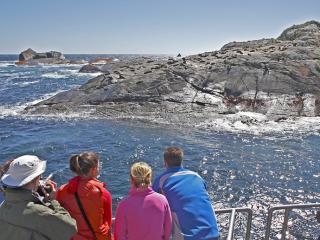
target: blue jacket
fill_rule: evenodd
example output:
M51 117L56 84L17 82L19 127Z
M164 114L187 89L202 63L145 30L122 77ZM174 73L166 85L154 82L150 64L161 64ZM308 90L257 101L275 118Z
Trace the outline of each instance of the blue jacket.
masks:
M4 191L3 193L0 189L0 206L1 204L4 200Z
M173 226L173 239L194 240L209 240L218 239L219 233L216 220L215 213L207 192L204 180L196 173L180 167L172 167L169 168L154 180L153 187L154 191L164 194L167 198L172 212Z

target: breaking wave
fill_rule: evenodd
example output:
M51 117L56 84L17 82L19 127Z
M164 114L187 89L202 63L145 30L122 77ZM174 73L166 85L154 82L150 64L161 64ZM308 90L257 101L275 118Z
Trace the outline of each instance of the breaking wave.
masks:
M0 61L0 68L3 68L11 66L15 66L15 63L11 61Z
M274 134L272 133L281 134L302 134L306 133L319 134L320 132L320 117L292 117L282 121L277 122L268 120L266 116L262 114L249 112L240 112L238 113L224 116L224 117L206 121L197 125L197 127L229 132L238 133L248 133L256 135L265 134Z

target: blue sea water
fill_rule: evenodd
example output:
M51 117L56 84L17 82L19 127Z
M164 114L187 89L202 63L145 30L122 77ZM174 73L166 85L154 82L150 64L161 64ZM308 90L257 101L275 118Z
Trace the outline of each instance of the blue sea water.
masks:
M206 180L208 191L217 208L248 206L257 209L267 209L269 205L308 202L320 202L320 192L319 185L320 175L319 152L320 135L318 131L296 132L277 132L273 134L254 134L244 132L220 131L216 129L194 129L179 127L172 125L150 124L132 121L94 120L61 115L53 116L32 116L21 113L24 107L63 91L79 86L95 75L78 73L81 65L67 65L15 66L16 55L0 55L0 163L23 154L35 154L48 161L46 175L54 172L54 179L60 186L73 176L69 169L68 162L70 155L84 151L94 151L100 154L102 159L102 166L100 180L105 182L113 197L114 210L119 200L127 195L129 187L129 168L135 161L145 161L151 165L156 176L163 170L162 150L167 146L175 145L184 149L185 155L184 166L197 172ZM97 55L67 55L68 58L89 60L97 57ZM130 55L99 55L99 57L112 57L120 59L135 57Z

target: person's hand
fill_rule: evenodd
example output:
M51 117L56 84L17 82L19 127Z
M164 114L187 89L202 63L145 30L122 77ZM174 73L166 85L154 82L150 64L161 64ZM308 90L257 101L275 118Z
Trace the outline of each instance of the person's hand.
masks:
M48 199L52 200L56 199L57 185L54 181L50 180L48 180L46 184L48 187L49 185L50 190L51 190L48 194Z
M57 184L53 181L51 180L47 180L49 181L46 181L45 185L40 185L39 187L41 191L40 195L44 196L45 202L52 200L54 200L56 197L57 188Z

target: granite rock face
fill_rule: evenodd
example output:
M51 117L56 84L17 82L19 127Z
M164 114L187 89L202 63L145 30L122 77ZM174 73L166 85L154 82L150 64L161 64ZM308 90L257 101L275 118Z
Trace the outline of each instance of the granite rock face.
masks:
M287 29L276 39L265 39L243 42L232 42L225 45L218 51L207 52L191 56L158 60L146 58L139 58L128 61L111 62L97 68L86 66L91 71L99 71L103 74L91 80L79 88L60 93L49 99L27 109L29 113L42 114L81 111L86 112L95 117L120 118L129 118L133 116L151 120L165 120L171 123L196 123L238 112L253 112L264 114L268 120L280 120L294 116L319 116L320 109L320 23L313 21L294 26Z

